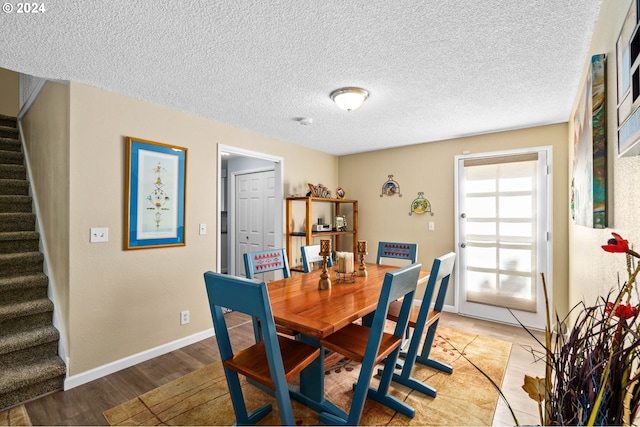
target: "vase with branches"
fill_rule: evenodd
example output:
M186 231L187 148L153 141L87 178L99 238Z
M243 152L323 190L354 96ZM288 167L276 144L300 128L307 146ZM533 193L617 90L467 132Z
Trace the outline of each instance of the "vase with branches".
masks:
M628 279L618 286L618 290L598 299L594 305L587 305L583 302L576 305L564 319L555 314L555 327L551 326L551 316L548 303L546 307L547 323L544 343L536 339L543 350L537 353L545 362L545 378L526 376L523 388L538 404L541 425L630 425L635 420L640 404L640 322L638 305L633 300L636 278L640 270L637 260L640 255L629 247L629 242L616 233L612 233L613 237L602 247L606 252L625 253ZM543 275L542 280L547 302L546 285ZM569 322L571 315L575 319Z

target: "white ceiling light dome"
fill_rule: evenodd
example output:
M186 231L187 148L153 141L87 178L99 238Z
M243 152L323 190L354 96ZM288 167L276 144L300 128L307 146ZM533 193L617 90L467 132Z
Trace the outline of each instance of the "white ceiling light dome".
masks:
M348 112L355 110L362 106L362 105L369 96L369 92L364 89L356 87L346 87L344 88L337 89L330 93L331 99L342 109Z

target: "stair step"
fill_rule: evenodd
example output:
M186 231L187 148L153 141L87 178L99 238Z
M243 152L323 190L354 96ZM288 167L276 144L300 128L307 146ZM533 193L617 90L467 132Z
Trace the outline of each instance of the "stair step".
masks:
M16 276L33 274L42 272L44 257L42 253L38 252L26 252L28 253L4 254L0 254L0 278L7 278Z
M0 195L18 195L29 196L29 182L25 180L15 179L0 179Z
M8 232L27 231L31 231L35 230L35 214L31 213L24 213L19 212L15 213L0 213L0 233Z
M34 231L18 231L16 232L0 232L0 254L16 253L31 252L35 252L39 250L39 233Z
M22 152L13 151L5 150L0 150L0 163L5 164L13 164L24 165L24 156Z
M19 132L17 128L15 127L8 126L4 126L0 125L0 137L8 138L12 138L16 139L19 138Z
M0 305L0 338L44 327L52 327L52 315L54 307L51 301L45 296L39 299Z
M24 165L10 164L0 164L0 179L19 179L26 180L26 168Z
M66 367L63 361L59 357L55 356L37 363L25 364L16 367L3 370L3 374L0 378L0 410L51 392L62 389L64 384L64 379L66 375Z
M23 152L22 151L22 147L20 141L17 139L10 138L0 137L0 150L5 151Z
M37 314L53 312L53 302L47 298L41 298L43 299L29 301L15 304L1 305L0 308L0 324L10 320Z
M46 299L48 294L48 285L49 281L47 276L43 273L28 275L6 278L0 278L0 306L7 304L13 304L25 302L31 300ZM40 323L40 319L34 319L34 324ZM5 324L4 329L9 328ZM3 333L0 330L0 335Z
M5 292L15 290L22 290L35 287L42 287L46 288L48 285L48 277L43 273L35 273L37 274L26 275L4 278L0 278L0 292Z
M10 213L23 212L28 213L32 212L32 196L5 195L0 195L0 213Z
M17 128L17 118L13 116L9 116L1 114L0 115L0 126L10 127L15 128Z
M6 366L10 364L14 365L18 364L20 360L24 361L35 358L33 355L27 355L9 362L7 355L14 354L23 350L41 346L52 343L54 343L53 355L57 354L57 342L59 338L59 333L57 329L51 325L31 329L27 331L0 336L0 366ZM44 356L40 355L37 358L44 358Z

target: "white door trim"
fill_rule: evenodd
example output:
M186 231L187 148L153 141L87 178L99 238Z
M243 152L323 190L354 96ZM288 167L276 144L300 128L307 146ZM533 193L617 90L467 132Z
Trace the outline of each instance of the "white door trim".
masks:
M221 271L221 211L219 207L222 206L222 161L223 153L259 159L274 162L274 167L276 184L275 189L275 199L281 201L277 204L276 202L274 216L281 219L275 223L275 235L280 237L275 240L280 242L280 246L284 248L284 159L280 157L258 152L222 144L218 144L217 159L217 178L216 233L216 271ZM227 219L228 223L228 241L229 249L235 246L235 239L234 232L230 231L235 229L235 221L231 212L232 208L229 205L229 211ZM228 200L235 201L235 182L229 182L228 187L234 194L227 194ZM228 262L230 266L235 266L235 258L234 251L228 250L229 258ZM235 181L235 177L231 176L229 181Z

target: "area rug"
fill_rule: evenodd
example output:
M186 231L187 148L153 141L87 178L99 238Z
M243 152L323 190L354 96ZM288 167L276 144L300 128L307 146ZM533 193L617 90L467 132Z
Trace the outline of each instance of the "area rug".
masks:
M24 405L20 405L10 409L0 412L0 426L32 426L31 421Z
M498 400L498 393L489 382L468 360L473 362L498 384L502 384L511 349L511 343L441 327L431 352L432 357L453 366L453 374L445 374L417 363L413 371L413 376L437 389L437 398L432 398L392 382L392 393L415 408L415 418L409 418L371 400L367 399L360 425L418 425L422 426L467 425L491 425ZM235 419L221 362L215 362L103 413L110 425L232 425ZM348 412L352 397L352 385L356 380L359 373L359 364L345 358L325 371L325 397ZM248 409L252 410L266 402L271 402L274 410L259 423L267 426L280 424L277 406L274 398L246 381L242 385ZM294 401L293 408L297 425L316 425L320 422L317 413ZM372 385L376 386L377 379L373 378Z

